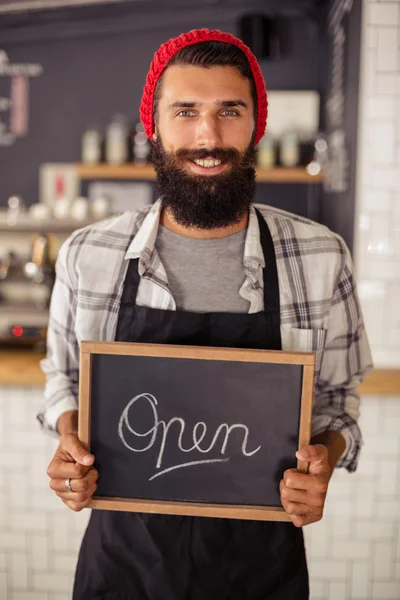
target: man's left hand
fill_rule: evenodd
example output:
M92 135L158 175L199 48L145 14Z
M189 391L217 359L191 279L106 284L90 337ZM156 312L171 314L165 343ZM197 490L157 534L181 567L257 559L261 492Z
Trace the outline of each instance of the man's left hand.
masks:
M304 446L296 454L298 460L309 463L309 470L308 474L301 473L296 469L290 469L286 470L280 484L281 501L292 522L297 528L318 521L322 518L331 470L328 459L328 451L327 447L321 444Z

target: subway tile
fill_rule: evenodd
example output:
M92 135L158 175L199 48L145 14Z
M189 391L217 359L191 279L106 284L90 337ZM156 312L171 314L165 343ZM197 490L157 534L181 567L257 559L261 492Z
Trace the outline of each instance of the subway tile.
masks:
M332 535L331 537L328 521L325 517L322 520L307 527L305 531L306 531L308 546L308 555L314 558L327 558L330 554Z
M49 556L54 554L54 549L49 543L49 536L39 533L28 533L28 548L29 546L28 560L28 564L32 572L41 571L47 572L49 568ZM53 552L51 553L50 548Z
M399 14L398 7L395 3L379 2L381 3L367 4L367 17L366 21L368 25L388 25L390 26L397 25L399 21Z
M352 564L351 581L351 600L365 600L370 598L370 591L372 588L371 574L369 562L362 562L357 560Z
M371 214L371 221L367 247L367 252L370 257L387 257L393 254L389 236L390 226L390 212L378 212L380 213Z
M394 568L395 550L393 542L389 541L381 541L375 543L375 547L373 565L373 574L374 580L380 580L384 579L389 580L393 578L394 574Z
M398 94L400 89L400 75L397 73L392 73L376 72L376 87L375 91L379 94L387 94L392 96Z
M379 212L383 212L391 210L392 194L390 190L383 190L378 188L376 189L368 189L362 194L363 212L369 211L370 213Z
M398 53L399 41L399 35L397 27L386 27L384 28L378 28L377 59L377 69L381 71L396 71L399 67Z
M47 519L46 515L41 512L37 511L35 512L12 512L10 516L10 524L11 528L17 531L21 530L24 531L40 531L44 532L47 527Z
M333 558L338 559L342 558L350 560L356 556L357 558L366 559L370 557L372 553L371 545L364 540L360 541L356 541L343 538L344 539L335 539L333 543L332 550L332 554Z
M373 581L372 600L398 600L400 597L400 582L389 581L387 582Z
M10 600L50 600L47 593L43 592L44 591L39 592L31 591L23 592L20 591L16 592L12 592L12 594L10 598Z
M371 347L372 355L375 368L391 368L398 369L400 362L400 348L397 349L392 347L389 350L387 344L383 346L379 347Z
M355 533L354 537L359 540L392 540L396 533L393 521L389 522L381 521L373 521L365 519L357 519L355 525Z
M54 573L33 573L33 585L34 589L46 591L51 592L68 592L71 586L71 577L64 574Z
M61 553L56 553L53 558L52 569L57 572L66 572L72 575L75 571L76 564L77 560L77 553L67 553L69 554Z
M378 29L375 25L370 25L365 28L365 46L368 50L372 50L376 51L378 40Z
M6 532L2 531L4 532L0 532L0 548L8 551L20 549L21 550L26 550L26 537L24 533L18 532Z
M378 519L385 519L389 520L398 519L400 514L400 499L394 500L389 500L381 498L377 500L375 507L376 511L376 515Z
M0 572L0 598L3 599L7 600L7 573L5 572Z
M374 123L373 127L374 143L371 155L371 159L375 165L393 163L396 159L397 154L396 152L395 131L394 122L392 121L381 122Z
M377 437L374 434L380 435L382 431L384 414L378 398L372 404L367 397L362 399L359 423L363 434L365 444L369 444L368 443L368 439L371 434L373 439ZM364 463L370 465L373 460L372 456L369 460L365 460L364 445L361 451L360 463ZM358 469L356 474L359 474Z
M399 183L399 173L398 169L394 167L388 166L378 165L380 166L374 166L372 176L374 184L374 187L382 187L383 190L390 189L394 191L397 191Z
M27 458L26 452L16 452L5 449L0 452L0 468L8 468L12 469L17 468L26 468Z
M386 261L384 260L380 261L371 261L370 270L371 278L380 278L383 280L392 282L400 278L400 264L394 260Z
M312 578L317 578L320 580L343 580L346 578L347 570L347 564L345 560L331 560L333 559L322 560L314 559L309 566L309 570Z
M322 581L314 579L310 583L310 600L325 600L327 596L327 592L329 583L325 581Z
M391 97L381 96L374 96L366 99L366 119L372 119L381 118L386 120L389 119L394 119L396 116L396 106L395 99Z
M381 461L381 463L377 481L378 491L378 496L395 496L397 492L397 480L398 460L395 459L391 461Z
M368 441L363 447L363 451L364 455L372 455L378 457L378 456L383 457L382 456L390 458L397 457L399 450L399 440L395 437L384 437L379 435L377 436L369 436ZM383 411L383 405L382 408Z
M392 416L388 415L390 416L384 418L383 425L383 431L388 435L394 434L398 435L400 431L400 417L398 416ZM390 337L389 339L389 344L390 342ZM400 338L397 338L397 342L398 340ZM400 336L400 332L399 330L399 334Z
M8 574L9 574L10 584L13 589L28 589L28 573L27 564L26 553L22 552L14 552L9 554L8 560L10 567Z
M346 582L336 582L332 581L329 585L329 589L328 600L338 600L339 598L344 600L346 598L347 594L347 586Z

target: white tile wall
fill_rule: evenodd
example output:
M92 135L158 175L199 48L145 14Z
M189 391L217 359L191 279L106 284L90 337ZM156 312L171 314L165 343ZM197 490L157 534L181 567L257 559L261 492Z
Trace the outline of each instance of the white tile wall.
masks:
M400 367L400 26L400 0L363 0L364 4L359 153L355 260L361 300L376 365ZM306 543L311 579L311 600L400 600L400 398L363 398L361 424L366 442L357 474L336 471L330 486L325 515L321 522L305 528ZM70 600L73 573L80 541L88 518L88 511L76 514L68 510L48 488L46 469L56 445L55 440L42 434L34 423L34 415L42 399L42 391L0 388L0 600Z
M400 135L400 0L364 0L364 19L362 31L361 76L359 115L359 148L358 159L355 242L355 261L360 294L375 365L387 367L400 367Z
M400 600L400 446L397 426L400 422L400 398L378 398L365 397L362 403L361 422L365 443L359 468L355 475L337 470L331 482L325 514L323 520L304 529L311 580L311 600ZM70 600L73 576L80 541L88 519L88 510L77 513L70 512L48 487L46 468L56 446L56 441L41 432L35 422L34 415L42 400L42 389L26 390L0 387L0 413L3 417L0 429L0 600ZM22 445L24 439L30 441Z

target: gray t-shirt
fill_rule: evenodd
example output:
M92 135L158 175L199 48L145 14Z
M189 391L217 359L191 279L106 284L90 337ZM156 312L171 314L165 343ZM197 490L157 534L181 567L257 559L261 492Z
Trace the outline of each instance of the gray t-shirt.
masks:
M248 313L250 302L239 295L239 291L245 281L245 275L243 262L245 241L247 229L223 238L213 239L198 239L186 237L173 232L160 224L156 241L156 247L166 271L170 290L176 303L177 309L193 312L227 312Z

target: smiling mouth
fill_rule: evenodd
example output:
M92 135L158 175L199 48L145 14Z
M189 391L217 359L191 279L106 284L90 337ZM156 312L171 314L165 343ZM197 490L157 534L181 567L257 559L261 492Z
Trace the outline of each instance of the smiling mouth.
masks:
M208 158L204 159L199 159L189 160L190 166L192 170L200 174L217 174L225 170L228 164L226 161L222 161L219 159Z
M202 167L211 168L218 166L222 164L222 161L218 159L196 159L192 161L192 162L197 165Z

